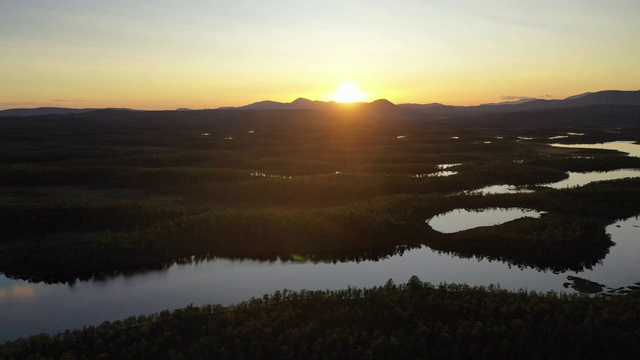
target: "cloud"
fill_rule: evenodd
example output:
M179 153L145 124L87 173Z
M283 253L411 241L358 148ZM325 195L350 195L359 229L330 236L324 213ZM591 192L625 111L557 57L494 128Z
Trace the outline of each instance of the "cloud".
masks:
M0 106L21 106L34 105L38 103L34 102L0 102Z
M529 96L525 96L507 95L502 95L500 98L500 99L508 101L520 100L529 99L536 99L533 97Z
M81 100L65 99L55 99L51 101L58 102L84 102L87 100Z
M539 98L553 98L553 95L549 94L542 94L544 95L539 95Z

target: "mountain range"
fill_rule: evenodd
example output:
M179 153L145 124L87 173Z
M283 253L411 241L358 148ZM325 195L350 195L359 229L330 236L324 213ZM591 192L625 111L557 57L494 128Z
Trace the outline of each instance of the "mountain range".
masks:
M83 108L79 109L75 108L55 107L39 107L37 108L18 108L12 109L0 110L0 116L30 116L53 115L58 115L77 114L84 113L101 110L112 110L135 111L131 109L125 108Z
M217 110L302 110L341 111L347 109L351 109L369 112L380 116L407 117L425 116L438 118L495 113L517 112L535 110L557 109L598 105L627 105L640 106L640 91L607 90L574 95L562 100L526 99L474 106L455 106L438 103L416 104L395 104L385 99L381 99L368 103L339 103L332 101L315 101L303 98L299 98L289 103L270 101L262 101L239 107L222 107ZM76 114L99 110L92 108L79 109L52 107L43 107L31 109L10 109L0 111L0 116L27 116ZM181 108L175 111L189 111L189 109ZM135 111L130 109L110 109L114 110L122 110Z

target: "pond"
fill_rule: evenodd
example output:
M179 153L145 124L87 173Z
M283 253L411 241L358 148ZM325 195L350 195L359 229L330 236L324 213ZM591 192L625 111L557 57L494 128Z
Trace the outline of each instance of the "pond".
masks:
M410 175L415 178L432 177L445 177L455 175L458 173L455 171L439 171L434 173L418 174Z
M527 217L538 218L542 213L537 211L517 208L489 208L476 210L458 209L442 214L436 216L426 221L426 223L438 232L447 233L451 233L470 229L483 226L488 226L497 225L521 218Z
M548 144L551 146L565 148L592 149L612 150L616 150L621 152L626 153L630 156L636 157L640 157L640 144L637 144L633 141L614 141L610 142L591 144L559 144L561 143Z
M437 168L441 170L447 169L452 167L456 167L462 165L462 163L452 163L448 164L440 164L436 165Z
M593 182L615 180L629 178L635 178L640 177L640 169L617 169L619 170L604 171L600 172L596 171L592 172L567 172L569 178L553 183L538 184L535 186L550 187L548 188L561 189L583 186ZM497 194L506 194L531 193L535 191L526 187L528 186L519 186L503 184L501 185L494 185L462 192L465 194L480 194L484 195Z
M517 186L505 184L500 185L493 185L485 187L478 189L468 191L464 191L465 194L474 194L476 193L485 195L494 194L506 194L529 193L533 193L534 191L522 186Z
M546 184L541 184L540 186L550 187L556 189L564 189L566 188L583 186L592 182L613 180L627 178L633 178L640 177L640 169L621 169L617 170L600 172L568 172L569 177L558 182Z
M78 281L74 285L34 283L0 277L0 341L46 332L54 332L119 319L133 315L146 314L193 304L219 303L228 305L286 288L294 290L309 289L340 289L348 286L369 287L381 285L390 278L397 283L404 283L414 274L422 280L437 284L443 282L476 285L498 284L507 289L524 289L541 291L590 292L631 285L640 279L640 262L636 260L640 251L640 219L634 217L608 226L607 230L616 244L604 260L592 269L578 273L570 272L564 273L542 272L529 268L520 268L498 261L466 259L447 254L441 254L425 247L379 257L372 260L359 260L347 262L276 261L268 262L222 259L174 265L163 270L126 275L119 274L89 281Z

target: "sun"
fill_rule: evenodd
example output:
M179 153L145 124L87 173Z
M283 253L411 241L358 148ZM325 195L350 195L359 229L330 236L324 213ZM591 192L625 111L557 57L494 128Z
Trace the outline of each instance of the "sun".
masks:
M340 84L336 90L331 96L332 100L342 103L361 102L365 100L367 96L367 94L363 92L352 82L347 81Z

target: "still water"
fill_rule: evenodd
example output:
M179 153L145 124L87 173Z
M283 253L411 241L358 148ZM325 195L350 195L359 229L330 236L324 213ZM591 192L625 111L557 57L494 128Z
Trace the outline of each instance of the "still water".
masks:
M540 184L537 186L552 187L550 188L561 189L583 186L593 182L612 180L627 178L635 178L640 177L640 169L619 169L619 170L596 172L568 172L569 178L555 183ZM640 157L640 144L637 144L632 141L615 141L595 144L549 144L550 146L566 148L594 149L615 150L625 153L629 156ZM478 189L467 191L464 193L478 193L486 195L491 194L508 194L532 192L532 190L526 188L526 186L515 186L507 184L501 185L493 185ZM569 135L585 135L578 133L566 133ZM564 136L557 136L552 138L561 138Z
M556 147L569 148L592 149L615 150L626 153L630 156L636 157L640 157L640 144L637 144L632 141L614 141L610 142L591 144L560 144L558 143L549 145Z
M542 214L538 211L518 208L489 208L477 210L458 209L439 215L427 220L427 224L437 231L444 233L451 233L470 229L483 226L489 226L502 224L513 220L526 217L537 218Z
M46 332L50 333L140 314L148 314L167 309L210 303L232 304L281 289L340 289L348 286L367 287L382 285L388 278L402 284L415 274L422 280L436 284L444 282L477 285L500 284L502 288L544 291L550 290L572 292L574 286L587 293L608 287L628 286L640 280L640 218L634 217L608 226L607 230L616 244L601 264L580 273L569 272L557 274L526 268L522 269L497 261L465 259L446 254L440 254L424 247L376 260L338 263L237 261L221 259L172 266L164 270L130 275L117 275L107 279L77 282L73 285L33 283L0 277L0 341Z
M559 182L547 184L543 184L540 186L552 187L550 188L561 189L583 186L592 182L613 180L627 178L635 178L640 177L640 169L621 169L617 170L598 172L568 172L569 177Z
M218 303L228 305L280 289L340 289L348 286L367 287L381 285L390 278L400 284L416 274L421 280L436 284L444 282L477 285L497 284L506 289L517 289L595 293L632 285L640 280L640 218L634 217L611 224L606 228L615 244L601 263L580 273L570 272L560 273L544 272L529 268L521 268L498 261L459 258L453 255L439 253L423 247L374 260L346 262L277 261L267 262L222 259L174 265L163 270L127 275L122 274L88 281L79 281L72 285L36 283L0 277L0 342L43 332L51 333L141 314L147 314L194 304ZM599 173L569 173L569 179L545 186L560 188L583 185L589 182L639 176L640 170L632 169ZM640 146L629 142L615 142L602 144L552 146L612 149L625 152L632 156L640 156ZM528 191L521 188L499 186L494 188L475 190L488 193ZM470 219L460 218L453 223L471 223ZM536 217L540 214L530 213L524 216ZM429 224L435 227L437 222L433 219ZM448 168L459 164L446 164ZM463 210L457 216L464 216Z
M598 172L567 172L568 178L554 183L538 184L537 186L547 187L557 189L563 189L582 186L599 181L605 181L629 178L636 178L640 177L640 169L619 169L615 170ZM494 185L463 192L467 194L481 194L485 195L494 194L532 193L535 190L528 189L527 186L517 186L504 184L502 185Z

